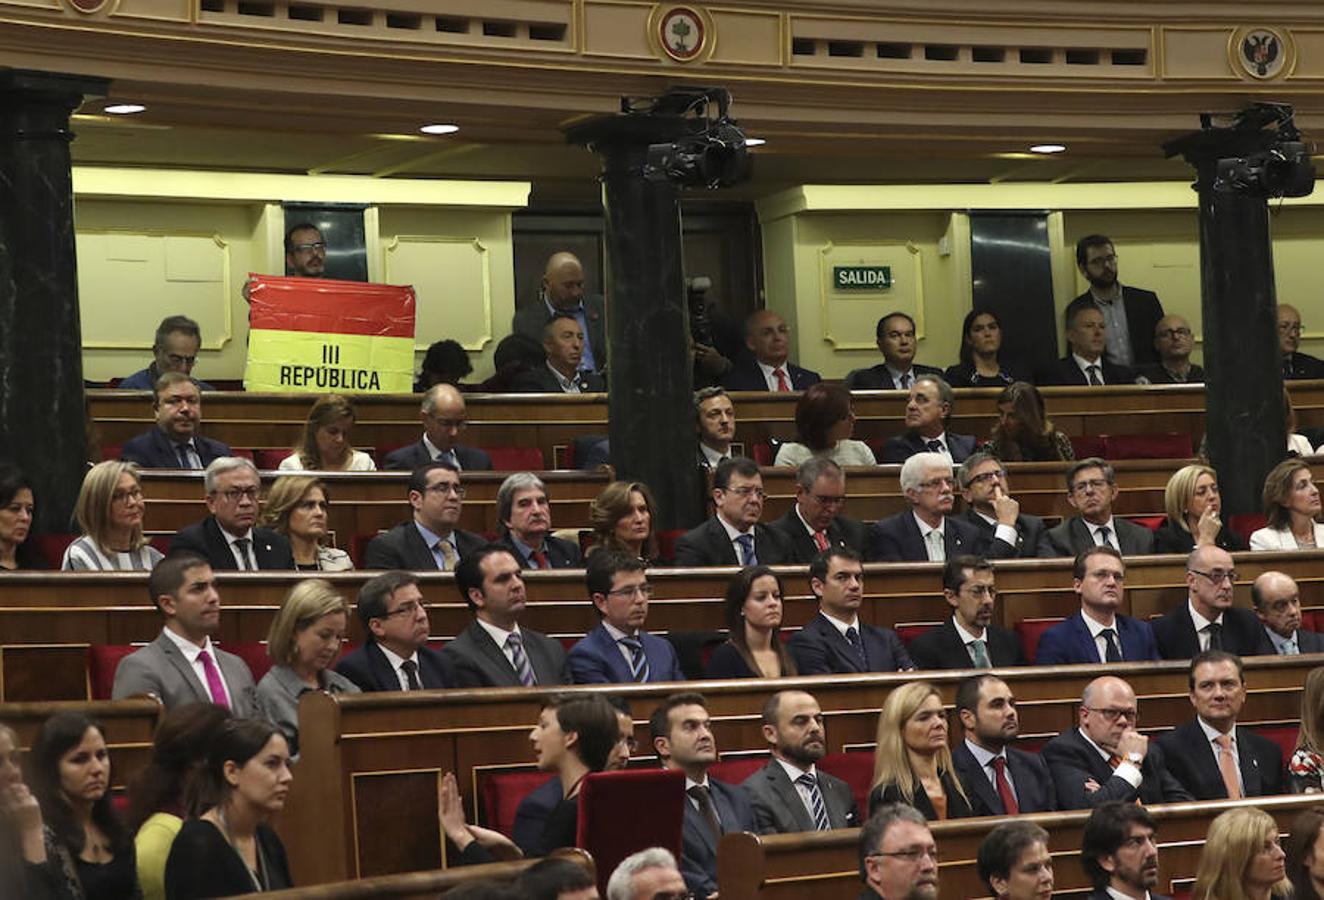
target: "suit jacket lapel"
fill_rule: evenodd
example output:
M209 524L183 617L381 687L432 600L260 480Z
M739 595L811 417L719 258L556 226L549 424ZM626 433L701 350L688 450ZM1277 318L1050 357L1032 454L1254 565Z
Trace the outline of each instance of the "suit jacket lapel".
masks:
M791 781L780 762L774 759L765 770L764 776L767 780L773 792L787 808L798 831L815 831L815 825L810 816L797 789ZM825 805L828 799L824 792Z
M502 686L519 686L518 679L514 675L514 671L503 651L491 636L478 622L474 621L467 629L471 640L480 654L484 665L495 684ZM528 649L526 644L526 654Z
M600 625L596 631L595 635L600 647L600 651L608 666L611 670L617 683L633 683L632 678L619 647L607 631L604 625Z
M962 741L953 752L953 765L959 773L964 768L966 776L963 784L978 797L990 814L999 814L1003 811L1001 801L994 791L992 785L984 774L978 762ZM1013 780L1020 783L1013 772Z
M690 834L691 838L707 849L709 855L716 855L716 840L710 829L703 813L696 808L695 801L686 794L685 803L684 830ZM717 801L715 792L712 796L715 805Z
M405 523L404 530L405 558L411 568L426 570L438 570L439 566L432 552L411 519Z
M224 570L235 571L239 569L229 544L214 517L209 517L203 521L203 531L208 554L214 564L218 561L223 564L212 567Z
M1073 548L1077 554L1094 544L1090 531L1081 517L1077 516L1070 520L1068 528L1072 538Z
M829 645L842 661L854 672L863 672L856 650L840 631L820 613L819 631L827 638ZM864 637L860 622L856 626L863 642Z
M1258 760L1247 739L1247 732L1242 727L1235 727L1235 737L1238 754L1238 759L1243 788L1243 796L1260 796L1262 792L1262 779L1258 764Z
M1086 648L1091 662L1100 661L1097 645L1091 635L1088 626L1085 622L1083 613L1078 612L1069 619L1072 624L1079 646Z
M527 631L522 631L524 638L524 649L539 685L554 685L562 681L562 674L555 666L550 654L542 641L531 639Z
M401 690L400 680L395 671L376 642L372 641L365 644L365 653L373 678L383 691L396 691Z
M199 702L210 703L212 699L209 694L205 693L197 675L191 665L171 639L164 634L160 634L157 639L156 643L170 664L182 678Z
M917 552L920 558L927 560L927 552L924 541L912 512L908 511L902 514L901 524L905 541L908 547L902 547L907 556L914 556Z

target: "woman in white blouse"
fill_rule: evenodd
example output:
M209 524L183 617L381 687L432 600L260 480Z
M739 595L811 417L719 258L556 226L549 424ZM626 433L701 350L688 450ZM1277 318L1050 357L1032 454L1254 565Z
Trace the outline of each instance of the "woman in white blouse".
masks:
M343 550L326 545L329 535L329 497L325 483L316 477L305 475L286 475L278 478L273 484L267 496L259 524L271 528L287 537L290 542L296 570L337 571L352 570L354 566L348 554Z
M298 445L291 454L280 462L278 468L285 471L374 471L376 466L371 456L352 447L350 438L356 417L353 406L347 398L339 395L328 395L318 399L310 410Z
M145 505L138 469L134 463L119 461L104 461L92 467L86 474L76 502L75 518L83 534L66 549L62 563L63 570L104 571L151 570L163 554L151 545L143 532Z
M785 443L779 449L774 462L775 466L798 466L812 456L826 456L841 466L870 466L878 464L873 452L864 442L851 439L855 418L850 392L841 386L820 382L807 389L798 402L795 415L798 441Z
M1324 526L1315 521L1321 510L1320 493L1314 482L1310 468L1296 457L1280 462L1266 477L1263 492L1264 509L1268 521L1266 526L1254 532L1250 539L1250 550L1286 550L1324 548Z

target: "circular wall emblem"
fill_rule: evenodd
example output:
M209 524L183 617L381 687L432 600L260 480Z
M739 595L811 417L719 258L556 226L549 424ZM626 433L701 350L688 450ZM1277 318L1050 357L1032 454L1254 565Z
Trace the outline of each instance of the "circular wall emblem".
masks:
M1255 80L1271 80L1289 71L1294 57L1295 49L1290 36L1287 32L1272 27L1247 27L1234 32L1229 50L1234 62L1234 68Z
M679 6L670 8L663 12L658 21L658 36L661 47L668 56L679 62L689 62L700 56L707 48L709 33L704 17L697 9L690 7Z

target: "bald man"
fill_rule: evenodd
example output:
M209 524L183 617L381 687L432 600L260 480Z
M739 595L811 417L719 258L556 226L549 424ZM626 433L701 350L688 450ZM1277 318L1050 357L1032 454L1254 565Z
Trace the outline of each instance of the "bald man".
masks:
M424 431L421 441L395 450L386 456L384 469L412 471L419 466L438 460L448 462L463 471L484 471L493 469L489 454L480 449L461 445L456 443L467 427L466 406L462 394L452 385L440 382L424 393L421 405L421 419Z
M606 370L607 348L605 333L605 305L602 296L584 292L585 275L581 262L574 254L563 251L552 254L548 259L541 282L538 301L519 308L512 320L512 332L525 335L542 344L544 336L544 326L554 315L563 314L575 318L586 339L579 368L589 372Z
M1302 325L1300 313L1294 306L1287 304L1279 304L1277 308L1278 329L1282 356L1283 378L1288 379L1309 379L1324 378L1324 361L1298 350L1302 333Z
M1190 357L1194 344L1193 329L1184 317L1177 315L1166 315L1154 326L1153 345L1158 354L1158 362L1140 368L1140 372L1153 384L1203 383L1206 379L1203 368L1190 362Z
M1290 655L1324 652L1324 635L1301 627L1302 618L1299 590L1295 580L1285 573L1271 570L1263 573L1252 583L1251 596L1255 614L1264 630L1259 652L1263 655Z
M791 342L791 330L782 316L770 310L759 310L749 316L746 322L746 345L754 356L754 361L736 365L723 380L723 388L733 391L802 391L821 380L819 374L790 363L788 359Z

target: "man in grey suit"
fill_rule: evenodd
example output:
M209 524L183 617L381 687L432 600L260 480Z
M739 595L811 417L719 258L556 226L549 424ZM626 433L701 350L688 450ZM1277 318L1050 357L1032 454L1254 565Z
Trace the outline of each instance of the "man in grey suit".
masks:
M774 694L764 703L762 733L771 746L772 760L763 768L749 776L743 783L752 800L758 831L763 834L786 833L853 827L861 823L849 783L816 769L816 762L826 754L827 748L822 711L816 699L810 693L787 689Z
M454 665L457 687L528 687L569 683L565 652L559 641L521 626L518 621L526 606L526 592L519 563L508 549L500 545L488 544L462 559L455 571L456 588L475 616L475 621L444 648L443 655L449 657Z
M1067 503L1080 512L1078 516L1066 519L1048 531L1047 537L1055 556L1075 556L1088 547L1104 544L1111 546L1125 556L1153 554L1154 534L1149 529L1123 519L1114 518L1112 508L1119 492L1114 469L1103 458L1091 457L1074 463L1066 473Z
M244 717L256 714L255 686L250 670L240 658L215 648L209 638L218 631L221 605L211 565L203 556L188 552L176 552L159 561L148 578L149 595L166 620L162 634L150 644L125 657L117 667L111 697L118 700L140 694L154 694L167 709L191 703L215 703L229 708L236 716Z

